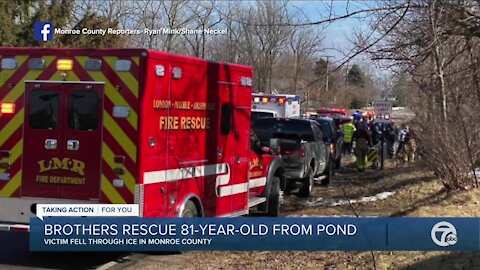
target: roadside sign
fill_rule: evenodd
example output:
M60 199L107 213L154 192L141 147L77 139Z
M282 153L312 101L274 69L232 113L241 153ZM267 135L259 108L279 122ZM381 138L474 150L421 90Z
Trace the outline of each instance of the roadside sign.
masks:
M375 116L376 120L383 121L389 121L391 117L392 111L392 102L390 101L376 101L374 102L374 106Z
M381 122L389 122L391 117L392 111L392 102L390 101L375 101L374 104L374 108L376 121ZM384 138L385 132L382 132L381 143L381 170L383 170L384 166L384 161L386 156L385 149L386 151L385 142L385 136ZM385 125L383 125L383 131L385 131Z

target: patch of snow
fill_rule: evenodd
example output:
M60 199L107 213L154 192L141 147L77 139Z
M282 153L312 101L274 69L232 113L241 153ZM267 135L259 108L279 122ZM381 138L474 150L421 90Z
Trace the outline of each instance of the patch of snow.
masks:
M395 192L382 192L374 196L375 197L379 200L383 200L393 195L394 195Z
M395 192L382 192L372 196L362 197L358 199L351 199L350 201L345 199L324 199L320 197L312 201L306 201L305 204L310 207L321 206L337 206L346 205L350 203L355 204L355 203L364 202L373 202L379 200L384 200L391 196L395 194Z

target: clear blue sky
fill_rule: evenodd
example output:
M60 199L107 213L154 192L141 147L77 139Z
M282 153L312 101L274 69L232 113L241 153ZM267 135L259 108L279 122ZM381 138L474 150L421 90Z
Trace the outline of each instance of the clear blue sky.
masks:
M311 22L323 20L330 16L335 17L341 16L362 9L370 8L379 3L374 1L354 1L340 0L330 1L291 1L290 4L294 10L298 8L299 12L304 14ZM351 37L355 30L368 29L368 22L359 16L358 17L339 20L328 25L326 24L322 24L322 28L326 27L323 32L325 36L324 43L324 48L331 48L340 49L344 51L348 50L352 45L349 39ZM324 53L327 55L334 56L337 61L343 57L342 53L336 51L336 50L331 49Z

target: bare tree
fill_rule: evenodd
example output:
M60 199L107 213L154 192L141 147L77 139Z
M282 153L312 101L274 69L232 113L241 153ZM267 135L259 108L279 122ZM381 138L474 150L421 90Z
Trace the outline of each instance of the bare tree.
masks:
M189 10L188 8L189 0L177 0L175 1L162 1L161 4L165 17L166 15L167 25L169 29L178 29L187 26L187 24L195 18L195 15L184 11ZM164 43L163 50L170 52L170 51L174 51L174 43L178 37L178 35L172 34L167 34Z
M145 0L136 2L136 9L135 11L136 15L132 19L131 23L135 29L158 29L164 25L164 17L160 10L160 3L156 1L152 0ZM157 48L161 48L163 43L159 35L153 35L143 34L135 36L132 40L132 45L136 47Z
M321 51L321 44L323 39L320 33L310 28L303 27L299 27L291 30L289 40L289 46L293 55L293 65L292 92L297 94L300 75L305 73L304 66L307 60L311 59ZM305 84L301 87L304 88Z
M142 31L145 29L156 31L134 36L133 43L134 47L142 47L158 49L171 52L187 53L182 41L178 40L182 36L174 31L187 27L194 18L190 11L189 5L195 4L186 0L166 1L144 0L145 1L130 2L135 8L134 14L128 17L126 24L134 29L138 29Z
M201 34L187 35L183 37L188 44L192 55L198 57L205 58L206 54L207 46L207 42L215 38L211 35L208 34L207 30L210 30L218 25L222 22L222 18L216 13L218 3L215 1L208 2L201 2L198 4L189 6L190 11L195 18L191 22L192 29L201 30Z
M124 28L129 25L129 21L135 14L135 3L127 1L103 0L82 0L75 6L74 13L74 17L76 18L76 22L80 21L87 12L93 12L100 16L104 17L110 22L119 22L119 27Z
M450 190L468 189L475 185L472 170L479 162L480 141L476 136L480 130L479 123L472 121L479 99L474 98L478 84L477 76L473 75L478 57L472 53L472 46L477 47L479 43L461 22L470 20L465 7L473 2L458 1L417 0L414 4L415 8L410 9L399 22L399 14L377 14L377 21L373 24L383 40L367 49L374 59L385 61L392 67L396 67L407 72L409 78L415 85L410 94L410 106L415 110L417 117L414 124L421 131L417 133L424 150L424 160ZM369 38L363 38L361 46L365 48L365 42ZM400 1L388 4L398 5Z
M290 28L275 25L281 22L286 22L290 19L288 15L287 4L286 2L257 1L254 7L249 7L248 11L244 13L244 23L242 29L245 38L246 52L249 54L251 63L253 63L256 70L255 78L256 88L262 91L271 92L272 88L273 67L283 49L289 35Z
M238 5L232 1L226 1L216 6L216 13L221 21L221 25L227 32L227 34L215 37L214 42L211 42L211 46L209 46L209 57L218 61L225 61L233 63L241 63L246 64L250 63L245 58L245 54L241 49L243 46L239 43L243 41L242 36L240 20L241 14L241 10L234 8Z

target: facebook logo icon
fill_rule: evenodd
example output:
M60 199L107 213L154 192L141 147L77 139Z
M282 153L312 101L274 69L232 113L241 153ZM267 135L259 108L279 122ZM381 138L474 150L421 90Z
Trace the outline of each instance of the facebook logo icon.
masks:
M50 22L46 22L36 21L34 24L34 39L38 41L45 41L52 40L53 36L53 24Z

